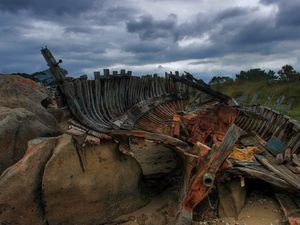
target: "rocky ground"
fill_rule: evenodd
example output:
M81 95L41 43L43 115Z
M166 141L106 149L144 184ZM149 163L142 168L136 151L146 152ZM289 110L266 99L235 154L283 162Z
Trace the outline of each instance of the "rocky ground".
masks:
M64 134L61 128L65 127L65 121L60 121L64 113L53 109L47 110L41 105L41 101L47 97L47 90L33 81L17 76L0 76L0 171L1 175L0 180L0 223L6 224L98 224L112 219L123 214L138 209L146 204L146 199L141 195L140 186L142 171L136 160L119 152L117 144L111 143L105 143L95 146L86 146L84 150L78 148L71 136Z
M25 153L28 140L42 136L52 136L58 133L58 124L55 118L39 103L47 97L47 90L33 81L19 76L7 76L3 75L0 79L0 157L0 173L9 166L20 160Z
M152 225L173 225L176 218L182 181L182 170L183 166L180 158L172 150L150 142L140 143L133 141L131 148L133 157L125 155L118 150L118 145L109 140L98 145L87 145L83 148L69 135L65 133L67 112L53 108L46 109L41 103L48 95L45 88L31 80L16 76L2 75L0 81L0 224L11 225L75 225L97 224ZM272 196L253 194L246 198L245 193L238 191L232 191L223 195L231 197L226 200L233 202L234 208L243 208L238 218L229 218L217 219L214 213L207 216L202 224L236 224L258 225L281 224L282 214ZM233 193L240 194L239 201L232 200ZM247 202L245 207L238 206L242 199ZM206 212L200 211L202 217Z

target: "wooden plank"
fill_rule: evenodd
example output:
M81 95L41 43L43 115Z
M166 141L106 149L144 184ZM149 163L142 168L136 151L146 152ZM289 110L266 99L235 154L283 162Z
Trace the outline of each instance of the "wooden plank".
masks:
M261 166L257 166L253 167L235 167L226 171L226 173L230 173L239 174L253 178L256 178L264 181L270 183L270 184L283 189L288 190L294 191L295 190L294 187L289 184L284 180L280 178L274 173L266 169L262 168L259 167Z
M277 166L276 161L273 156L269 155L266 151L266 157L262 155L255 155L255 157L260 163L273 172L277 174L277 175L288 183L295 187L298 190L300 190L300 178L296 175L292 173L289 169L282 165L278 165Z

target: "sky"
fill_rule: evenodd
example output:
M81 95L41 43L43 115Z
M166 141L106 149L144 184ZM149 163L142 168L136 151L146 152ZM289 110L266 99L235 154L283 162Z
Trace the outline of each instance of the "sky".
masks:
M300 0L159 0L39 0L0 0L0 73L24 72L28 74L48 68L40 52L41 46L48 46L57 59L63 59L63 68L67 69L70 75L75 76L87 74L91 77L93 72L104 68L132 70L135 75L152 74L157 73L162 75L166 71L188 71L200 78L206 80L215 75L227 76L233 76L241 70L253 68L271 69L277 71L285 64L290 64L300 70Z

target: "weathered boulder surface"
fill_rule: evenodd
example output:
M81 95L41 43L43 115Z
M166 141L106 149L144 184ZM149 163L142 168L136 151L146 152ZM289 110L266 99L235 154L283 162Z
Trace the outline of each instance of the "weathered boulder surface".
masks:
M41 186L43 173L45 165L50 157L56 142L56 138L41 138L30 141L29 143L27 151L23 158L15 164L4 171L0 178L0 224L19 225L45 224L43 208L41 201Z
M12 165L16 162L22 158L26 151L28 141L34 138L42 136L50 136L56 133L55 129L42 122L38 119L36 115L23 108L17 108L13 109L4 107L0 107L0 174L8 167Z
M24 108L33 113L37 115L40 120L44 122L49 123L49 125L55 125L55 120L53 120L53 117L49 117L49 114L45 108L40 104L44 99L48 97L47 91L45 87L39 84L34 81L20 76L14 75L0 75L0 106L11 108Z
M0 174L9 166L21 159L24 154L25 154L27 146L27 142L31 139L42 136L50 136L55 134L58 130L57 120L39 103L48 96L44 87L40 86L32 80L17 76L11 75L1 75L0 78Z
M81 158L83 163L81 163L78 152L71 136L65 134L58 137L46 138L39 138L31 140L25 156L15 164L4 171L0 178L0 224L19 225L42 225L46 224L51 225L74 225L87 224L91 225L104 223L119 216L133 211L145 205L147 202L140 192L141 173L141 169L136 160L119 152L117 144L110 142L98 145L88 146L81 150Z
M151 176L159 174L162 175L167 175L175 169L179 167L181 162L179 157L175 151L163 145L157 143L151 142L144 142L143 145L139 144L131 144L130 148L133 153L134 157L140 165L142 169L144 176Z
M60 225L101 224L121 215L138 209L146 203L140 193L139 186L141 175L141 169L135 159L124 155L118 151L118 145L114 143L110 143L90 146L86 146L82 151L81 157L84 167L81 166L80 159L71 137L63 134L59 140L51 158L46 165L43 180L43 199L45 206L46 219L50 225Z

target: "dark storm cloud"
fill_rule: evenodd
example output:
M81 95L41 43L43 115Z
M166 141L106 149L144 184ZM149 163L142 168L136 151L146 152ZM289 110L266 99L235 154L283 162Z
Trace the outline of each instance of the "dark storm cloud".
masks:
M299 29L300 19L300 13L299 15L300 9L300 2L299 2L296 4L291 5L288 7L283 5L280 7L278 15L277 20L278 25L289 26L298 27Z
M82 20L86 20L93 23L100 25L115 25L121 22L123 23L128 20L132 19L138 12L139 11L134 8L126 7L127 6L114 5L109 3L103 4L102 2L103 6L100 8L96 8L92 11L89 12L82 16Z
M270 17L258 19L249 22L240 27L232 28L232 32L235 33L230 43L246 47L250 45L264 45L265 48L267 43L267 47L273 48L274 42L278 42L298 40L300 39L300 14L298 13L300 9L300 2L298 3L287 1L266 0L262 1L266 4L277 4L278 8L278 12L270 18ZM261 49L262 52L266 49Z
M252 22L241 28L237 31L237 35L233 38L234 43L243 45L260 44L269 43L271 46L272 42L275 42L287 40L295 40L299 39L300 35L300 31L299 29L288 26L281 26L283 25L277 26L276 24L272 24L272 21L266 20L268 21L256 21Z
M188 59L192 59L221 56L227 53L233 53L247 50L247 48L240 48L242 44L238 42L237 38L244 38L240 34L242 31L244 24L237 24L236 16L246 17L256 9L252 8L248 8L234 7L235 8L230 8L208 18L201 13L194 15L190 21L180 24L177 21L175 15L170 21L170 16L164 20L154 20L153 17L143 17L127 23L127 28L128 32L137 34L141 40L141 42L134 45L128 46L124 50L135 53L138 59L147 59L147 62L153 63L157 60L160 60L164 62ZM207 32L210 36L210 40L213 44L209 46L201 46L181 47L177 44L186 37L191 38L199 38ZM223 20L235 19L230 22L222 23ZM156 54L160 51L163 54ZM163 33L159 32L163 29ZM259 47L255 50L259 51ZM141 61L138 63L142 63L145 61ZM218 27L217 31L214 30Z
M1 11L7 11L15 13L19 11L26 10L39 15L51 14L58 15L64 14L75 15L95 7L96 0L54 0L49 1L35 0L0 0L0 7ZM96 3L99 4L99 2Z
M167 43L156 41L157 42L149 41L142 41L144 42L135 43L131 43L127 46L124 47L124 49L125 51L134 52L138 54L143 54L153 53L157 54L156 53L164 51L166 49L162 46L168 46Z
M258 13L259 7L235 7L229 8L209 17L202 13L196 14L190 21L180 24L175 20L170 23L165 28L163 33L160 33L160 25L165 24L163 20L156 21L151 17L146 17L127 24L127 28L129 32L138 34L142 43L146 40L150 39L157 44L152 52L150 45L143 45L142 48L127 48L126 50L135 53L138 57L142 56L141 59L147 59L147 61L152 63L157 60L170 61L189 59L221 57L229 54L252 53L266 55L275 53L279 49L275 49L276 44L279 44L285 41L296 41L300 40L300 35L299 24L296 28L293 24L297 24L300 14L295 13L298 9L294 3L295 9L292 9L291 5L284 3L284 5L279 5L279 10L272 15L265 17L257 17L254 13ZM180 42L185 38L200 38L205 34L209 35L209 40L211 44L208 46L195 45L190 47L188 46L183 48L170 41L167 43L158 43L156 38L169 38L173 35L173 40ZM160 49L163 55L156 55L156 49ZM278 4L276 1L263 2L266 4ZM286 49L281 50L286 52Z
M166 19L160 20L156 20L150 15L145 15L138 18L130 21L126 23L127 31L131 33L137 33L142 40L151 40L159 38L163 38L174 37L174 31L176 27L177 23L177 16L174 14L170 14Z
M300 2L298 1L290 1L270 0L261 0L261 2L267 5L270 4L274 4L278 6L278 13L276 19L277 25L280 26L292 26L299 27L300 21L300 16L299 12L300 8Z
M235 18L239 16L244 16L246 14L251 13L249 12L256 10L252 8L250 8L234 7L223 11L216 16L214 20L216 22L222 21L223 20Z
M300 20L300 5L297 1L263 0L259 3L249 0L250 4L234 4L235 0L228 4L217 0L211 2L215 7L204 4L200 6L196 4L207 1L188 0L184 2L168 0L161 1L155 0L112 0L83 0L79 1L67 0L0 0L0 50L1 56L0 73L9 72L34 72L45 68L45 64L39 53L40 47L46 45L60 58L64 59L64 66L73 74L80 74L90 69L118 65L133 65L142 67L152 63L157 70L158 64L167 69L164 63L195 59L186 65L197 67L197 66L216 65L222 59L235 68L240 68L233 58L240 64L248 59L240 59L238 55L249 54L256 56L251 58L253 66L260 62L260 56L273 57L275 62L279 56L285 58L292 56L297 62L299 57L296 53L300 39L300 32L299 28ZM276 6L278 10L270 11L268 7ZM153 3L159 7L151 9ZM190 3L190 8L183 8Z

